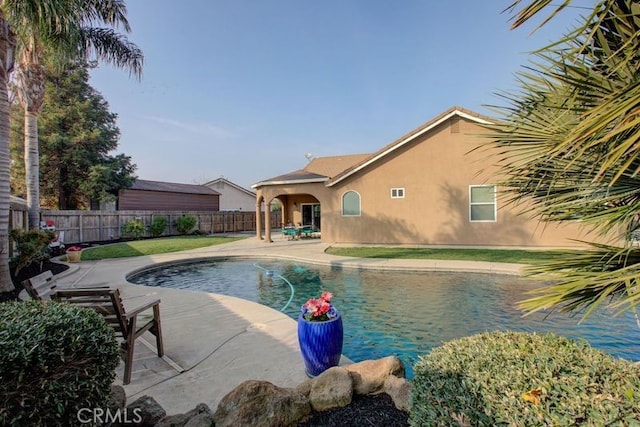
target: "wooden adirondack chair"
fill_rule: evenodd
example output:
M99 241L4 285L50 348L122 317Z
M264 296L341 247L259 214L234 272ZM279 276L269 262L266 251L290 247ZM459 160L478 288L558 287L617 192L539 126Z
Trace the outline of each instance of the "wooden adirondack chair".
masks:
M118 289L66 289L56 291L52 296L53 300L75 304L82 307L93 309L103 315L106 320L115 330L117 337L121 340L122 356L125 362L123 385L130 384L135 340L148 330L156 337L157 354L159 358L164 355L159 306L160 300L156 299L126 312ZM139 313L152 308L153 310L153 318L141 326L137 324Z
M36 300L46 300L50 299L51 295L55 290L57 286L57 282L50 270L46 271L21 282L24 289L29 297ZM24 299L22 292L19 298Z

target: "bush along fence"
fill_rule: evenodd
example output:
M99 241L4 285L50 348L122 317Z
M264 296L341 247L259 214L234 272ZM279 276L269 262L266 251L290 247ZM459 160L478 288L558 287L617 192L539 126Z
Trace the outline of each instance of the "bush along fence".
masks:
M57 232L64 231L64 241L70 243L79 243L114 240L130 237L155 237L197 233L202 234L211 234L249 232L256 231L256 213L245 211L98 211L61 210L59 211L43 211L41 215L41 221L52 221ZM281 227L281 212L271 212L271 227L275 229ZM185 217L195 218L195 223L192 229L185 233ZM261 218L264 224L264 212Z

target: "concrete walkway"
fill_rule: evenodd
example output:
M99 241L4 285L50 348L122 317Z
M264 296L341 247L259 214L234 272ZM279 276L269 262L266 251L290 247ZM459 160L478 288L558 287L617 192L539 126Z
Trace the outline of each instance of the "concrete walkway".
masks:
M265 380L282 387L294 387L306 379L297 341L297 322L284 314L265 306L230 296L200 292L141 286L128 283L126 277L134 272L156 264L224 256L269 257L291 259L308 263L361 268L485 272L519 274L521 265L459 261L378 259L359 259L327 255L323 252L329 245L312 239L289 241L276 234L273 243L266 243L253 237L226 244L176 253L97 261L81 261L57 279L61 287L78 287L96 284L107 284L120 288L126 307L132 308L147 298L160 298L165 357L161 359L156 356L154 336L146 334L136 342L135 359L131 384L125 386L128 403L145 394L152 396L171 414L186 412L203 401L214 411L222 397L242 382L250 379ZM121 363L116 384L122 384L123 365Z

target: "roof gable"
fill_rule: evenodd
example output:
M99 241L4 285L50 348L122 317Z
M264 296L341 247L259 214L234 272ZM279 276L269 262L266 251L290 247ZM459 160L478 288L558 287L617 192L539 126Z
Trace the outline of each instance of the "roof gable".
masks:
M221 194L208 187L203 185L174 183L155 181L136 179L129 189L133 190L165 192L180 193L211 195L219 195Z
M338 183L414 140L439 125L456 116L480 124L493 124L492 119L461 107L454 106L417 128L372 154L360 154L324 157L319 157L312 160L305 168L265 180L252 185L253 189L268 185L298 184L317 183L324 182L326 186L332 186Z
M424 124L413 130L369 156L369 157L354 165L331 179L326 186L332 186L354 174L398 149L439 125L456 116L481 124L492 124L491 119L469 110L455 106L442 113Z
M223 177L220 177L220 178L210 181L202 185L208 186L207 187L211 188L214 186L219 183L223 183L240 191L247 194L248 196L255 197L256 195L254 192L230 181Z

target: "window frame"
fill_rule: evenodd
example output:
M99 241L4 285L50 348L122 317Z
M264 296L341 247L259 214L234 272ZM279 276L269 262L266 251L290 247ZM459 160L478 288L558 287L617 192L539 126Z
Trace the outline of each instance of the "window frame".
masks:
M403 187L395 187L390 189L390 193L391 199L404 199L406 194L405 188ZM396 193L395 197L394 195L394 190Z
M497 222L497 185L493 184L483 184L479 185L469 185L469 222L476 223L486 223ZM472 202L472 193L474 188L487 188L489 187L493 188L493 202ZM472 219L472 206L488 206L493 205L493 219Z
M347 190L342 194L341 199L341 216L346 217L360 217L362 212L361 201L361 196L357 191L353 190ZM355 194L358 198L358 213L356 214L345 214L345 210L344 199L346 195L351 193Z

